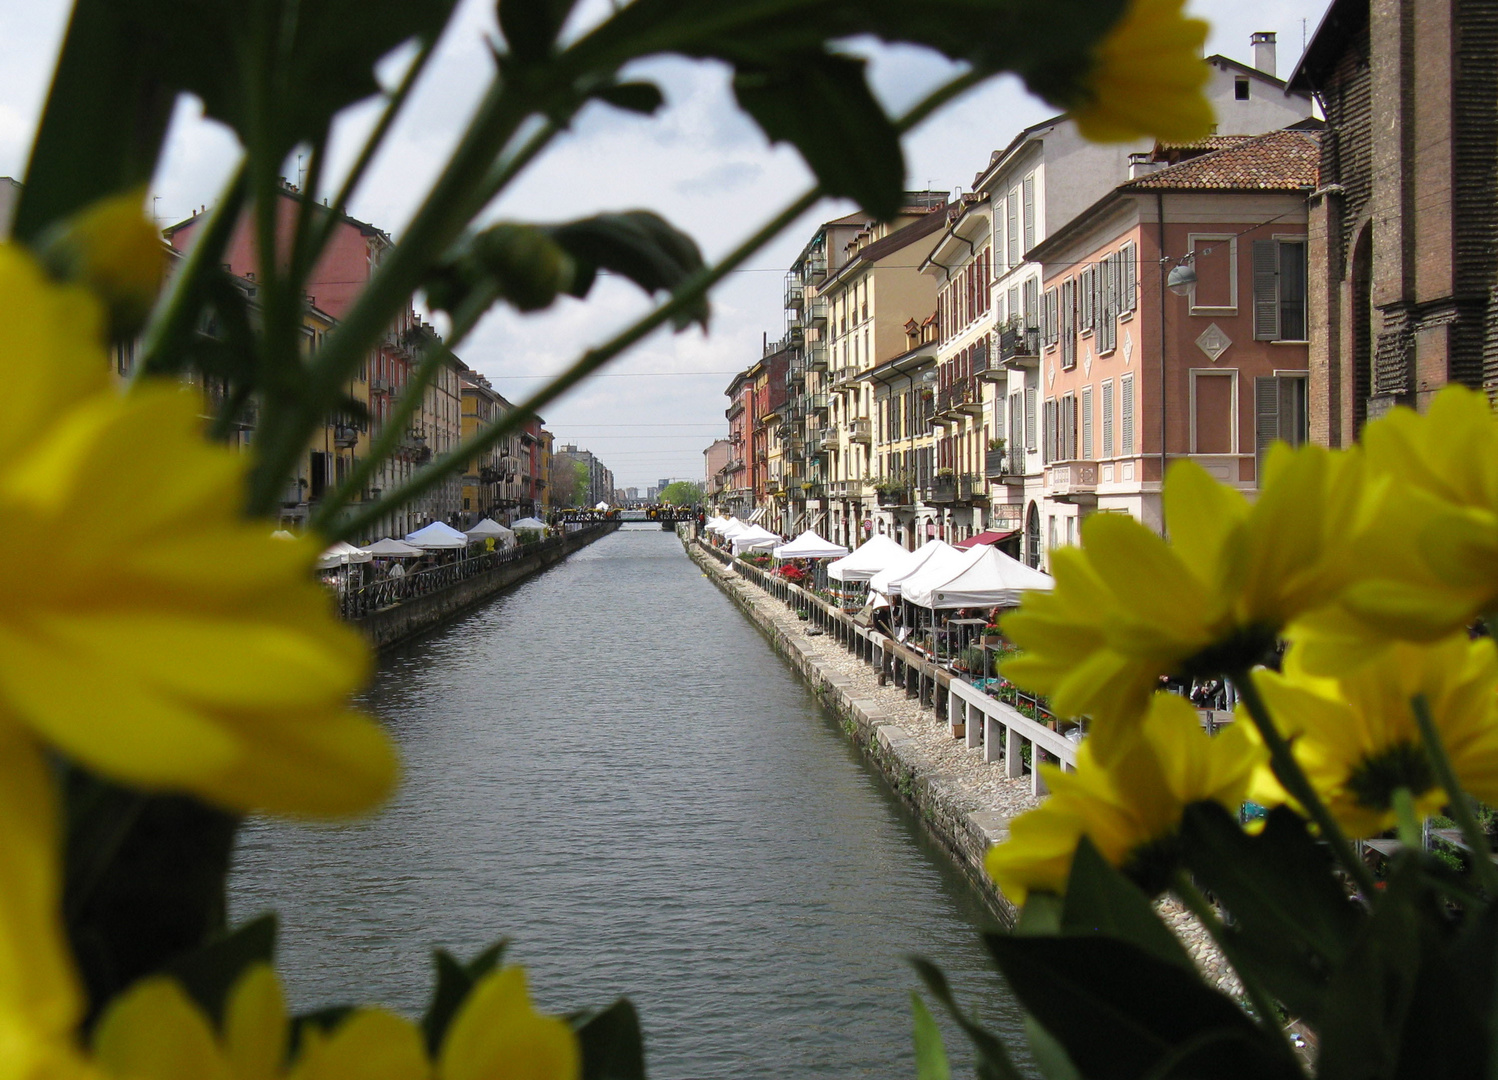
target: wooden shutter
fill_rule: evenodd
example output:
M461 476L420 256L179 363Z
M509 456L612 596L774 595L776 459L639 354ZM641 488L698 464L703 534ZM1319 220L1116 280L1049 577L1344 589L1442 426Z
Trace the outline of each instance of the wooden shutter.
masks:
M1120 453L1124 456L1132 456L1135 452L1134 427L1134 382L1132 376L1125 376L1120 380L1121 412L1121 440Z
M1010 267L1019 265L1021 260L1019 223L1020 219L1020 188L1011 189L1007 202L1007 260Z
M1032 452L1037 449L1036 400L1037 392L1035 387L1026 387L1024 391L1025 405L1025 446L1027 450Z
M1088 461L1094 460L1093 451L1093 398L1092 387L1083 387L1081 394L1081 460Z
M1122 311L1132 312L1137 309L1137 290L1138 254L1136 245L1131 242L1124 245L1121 250L1123 265Z
M1059 295L1059 317L1063 368L1069 369L1076 366L1075 292L1076 288L1075 279L1069 278L1061 283Z
M1113 456L1114 449L1113 430L1114 419L1113 412L1113 384L1109 382L1104 382L1101 387L1099 405L1101 416L1101 444L1099 454L1099 458L1109 458Z
M1080 276L1079 303L1080 314L1079 329L1080 333L1086 333L1092 330L1094 323L1094 290L1095 272L1093 267L1088 267L1083 269Z
M1278 242L1273 240L1254 240L1252 248L1253 287L1253 331L1255 340L1277 340L1279 336L1278 277Z
M1035 178L1033 173L1026 176L1023 181L1023 237L1024 251L1027 252L1035 246L1036 237Z
M1280 438L1279 428L1280 412L1280 379L1276 377L1256 377L1255 382L1255 414L1256 484L1262 486L1264 461L1270 446Z

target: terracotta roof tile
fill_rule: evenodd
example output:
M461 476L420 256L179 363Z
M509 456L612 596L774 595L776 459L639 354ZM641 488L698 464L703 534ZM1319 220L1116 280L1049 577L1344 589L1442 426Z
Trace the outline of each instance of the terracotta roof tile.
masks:
M1319 184L1319 135L1315 131L1284 129L1247 139L1219 136L1227 145L1122 184L1120 191L1181 190L1217 190L1236 191L1313 189Z

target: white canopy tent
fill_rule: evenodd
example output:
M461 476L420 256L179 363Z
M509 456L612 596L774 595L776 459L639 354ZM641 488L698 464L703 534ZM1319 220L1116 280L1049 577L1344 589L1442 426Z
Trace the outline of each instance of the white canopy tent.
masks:
M499 542L501 546L507 546L515 543L515 536L512 530L496 522L487 517L465 531L465 535L471 540L479 541L493 539Z
M943 550L952 550L950 545L938 539L932 539L914 552L906 552L905 556L870 578L870 589L891 598L900 594L902 581L920 569L929 560Z
M318 569L323 570L354 564L370 562L374 556L370 552L343 541L337 541L319 556L316 565Z
M901 599L916 604L915 596L927 596L932 589L945 583L966 569L981 557L983 551L976 549L966 550L948 546L945 550L932 555L924 565L898 583Z
M721 529L717 530L724 539L730 539L735 535L750 527L744 522L735 517L731 517L724 524Z
M610 507L608 503L604 501L601 501L593 508L598 511L607 511Z
M531 530L544 530L548 527L545 522L535 517L528 517L517 520L511 524L511 529L516 530L526 529Z
M440 550L465 548L469 542L469 537L442 522L435 522L416 531L406 534L405 541L425 550Z
M923 575L922 582L915 583L903 593L905 599L918 606L933 609L946 609L966 607L1012 607L1018 605L1024 592L1035 590L1049 591L1055 586L1051 577L1018 561L994 548L985 545L974 549L979 556L942 582Z
M827 569L828 577L838 581L868 581L876 574L910 553L888 536L881 534L872 537L848 555L829 564Z
M746 525L741 529L730 535L734 555L750 550L758 550L772 547L781 542L781 537L777 534L756 525Z
M388 558L412 558L419 557L425 554L422 549L403 541L390 538L384 538L374 543L366 546L361 549L373 557Z
M704 528L708 531L719 532L728 524L728 519L722 517L718 515L714 515L704 523Z
M775 547L773 554L776 559L813 558L838 558L850 554L846 547L827 541L811 530L807 530L788 543Z

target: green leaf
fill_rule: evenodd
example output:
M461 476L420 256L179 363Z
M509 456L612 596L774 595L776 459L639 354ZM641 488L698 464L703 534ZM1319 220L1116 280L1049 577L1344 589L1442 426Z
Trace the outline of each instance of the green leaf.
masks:
M1031 936L1058 935L1061 931L1064 902L1062 897L1047 892L1030 892L1027 897L1013 930L1016 935Z
M521 63L532 63L545 59L552 53L557 38L576 0L499 0L497 5L499 25L509 48L510 56Z
M1031 1015L1026 1014L1024 1019L1027 1039L1030 1051L1046 1080L1082 1080L1082 1076L1060 1042Z
M1195 967L1180 941L1159 918L1154 907L1141 890L1110 865L1098 852L1090 840L1084 837L1077 848L1069 875L1061 919L1061 933L1068 935L1103 935L1129 942L1160 960L1194 973Z
M1284 806L1270 812L1263 830L1257 837L1245 832L1232 814L1214 802L1189 806L1184 816L1181 840L1184 861L1201 883L1216 895L1232 915L1225 946L1231 960L1259 981L1294 1014L1313 1022L1320 1016L1330 975L1347 954L1364 918L1334 877L1329 855L1310 835L1303 819Z
M950 1069L941 1034L932 1016L916 991L910 993L913 1018L913 1038L917 1067L917 1080L950 1080Z
M642 1035L636 1010L627 999L621 998L603 1010L575 1018L573 1022L583 1056L582 1080L645 1080L646 1072Z
M469 994L480 979L500 963L509 939L501 939L466 964L459 961L446 949L439 948L432 950L436 977L432 999L420 1022L429 1052L435 1057L449 1026Z
M304 1037L309 1030L314 1030L322 1034L330 1034L351 1014L357 1010L359 1006L340 1004L321 1008L297 1015L292 1019L289 1042L289 1056L294 1059L299 1053Z
M1233 1001L1205 985L1198 976L1126 942L1104 937L1020 937L986 933L985 942L1020 1002L1062 1046L1080 1073L1087 1078L1135 1077L1164 1065L1163 1077L1211 1077L1215 1080L1289 1080L1302 1076L1283 1043L1256 1026Z
M655 84L647 82L628 82L608 85L595 92L592 96L620 109L645 115L652 115L662 107L664 100L662 93Z
M647 292L671 291L705 266L700 250L693 239L653 212L633 211L620 213L603 214L560 225L547 227L545 231L573 258L577 268L570 292L579 297L586 295L598 270L605 270L628 278ZM678 319L678 330L695 321L706 327L710 313L707 300Z
M787 57L776 66L739 66L732 84L739 103L759 124L772 141L787 141L799 151L828 195L851 198L873 215L888 221L900 209L905 181L905 165L898 132L866 84L864 60L810 49Z
M915 956L908 958L924 985L968 1037L977 1054L976 1072L978 1080L1023 1080L1022 1075L1014 1066L1000 1039L970 1017L957 1004L944 974L938 966L923 957Z
M200 948L178 958L166 966L163 972L180 982L189 995L216 1023L221 1021L228 995L246 968L256 963L273 964L278 931L277 915L268 913L240 926Z

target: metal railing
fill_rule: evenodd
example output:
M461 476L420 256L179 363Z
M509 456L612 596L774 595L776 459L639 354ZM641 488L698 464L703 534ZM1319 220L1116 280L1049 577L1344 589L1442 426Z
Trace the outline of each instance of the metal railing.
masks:
M525 557L558 548L565 542L565 537L556 537L532 544L516 546L463 558L459 560L392 578L387 577L342 591L339 596L339 611L344 620L355 620L382 609L441 591L462 582L491 572L509 563Z

